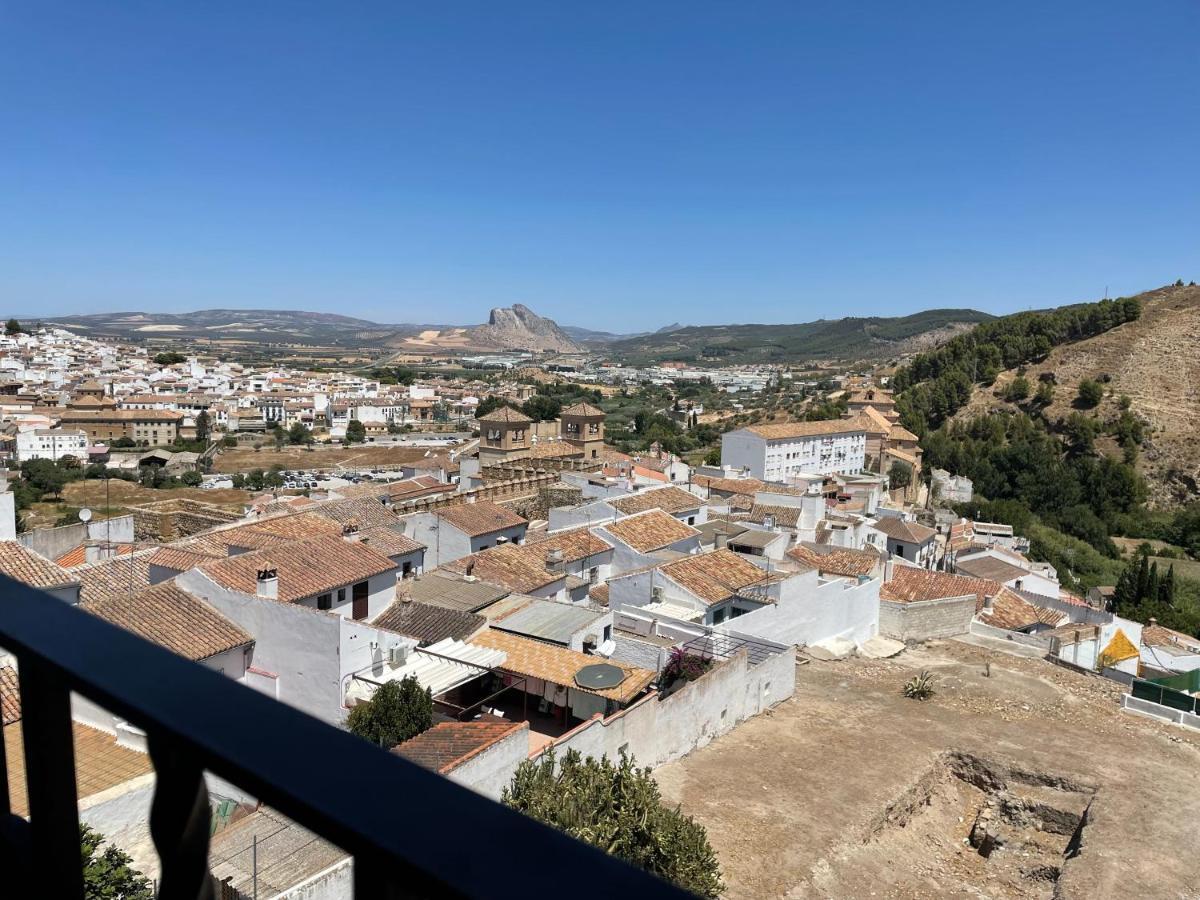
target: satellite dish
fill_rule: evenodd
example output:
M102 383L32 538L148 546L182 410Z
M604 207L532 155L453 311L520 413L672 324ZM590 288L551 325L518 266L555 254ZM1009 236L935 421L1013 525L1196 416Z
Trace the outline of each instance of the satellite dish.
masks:
M79 520L84 523L89 522L92 518L93 514L91 510L85 507L80 509L77 515Z

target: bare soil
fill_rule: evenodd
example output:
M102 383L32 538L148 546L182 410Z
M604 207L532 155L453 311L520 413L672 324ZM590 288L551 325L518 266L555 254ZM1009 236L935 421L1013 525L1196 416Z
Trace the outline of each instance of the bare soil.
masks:
M287 469L318 469L335 470L338 466L359 467L395 466L423 459L430 448L396 446L358 445L350 447L315 448L310 451L303 447L286 447L277 452L273 446L264 446L257 452L252 447L221 450L214 460L214 471L226 473L249 472L255 469L269 470L275 464Z
M1020 658L950 640L908 649L892 660L813 661L798 667L796 696L687 757L655 771L664 796L705 825L723 868L728 897L1031 898L1200 897L1200 781L1200 734L1120 711L1120 685L1034 659ZM901 684L924 668L937 675L937 694L927 702L905 699Z

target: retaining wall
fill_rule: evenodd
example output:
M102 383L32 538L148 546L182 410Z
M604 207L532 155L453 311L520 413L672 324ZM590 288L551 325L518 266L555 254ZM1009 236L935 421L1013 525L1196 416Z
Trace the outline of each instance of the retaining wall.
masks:
M598 715L559 738L552 745L557 753L573 748L585 756L616 758L623 749L634 757L639 765L655 767L679 758L733 729L736 725L792 696L795 688L795 650L789 648L751 667L744 650L667 697L652 693L628 708L605 719Z
M910 602L895 602L881 599L879 605L879 631L881 635L904 641L912 640L917 641L956 636L969 632L976 608L976 595L967 595L962 597Z

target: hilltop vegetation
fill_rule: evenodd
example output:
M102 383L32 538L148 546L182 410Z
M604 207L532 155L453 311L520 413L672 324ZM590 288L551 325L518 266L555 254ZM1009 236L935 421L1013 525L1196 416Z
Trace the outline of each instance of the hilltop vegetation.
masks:
M902 317L847 318L796 324L742 324L686 327L617 341L609 345L608 354L612 359L634 365L644 365L668 360L719 365L785 363L821 359L879 359L931 345L993 317L987 313L966 309L936 309Z
M1141 313L1141 301L1135 297L1063 307L1052 311L1019 313L981 324L930 352L920 354L896 373L891 386L902 394L896 404L905 426L919 435L937 427L969 401L974 384L991 384L1002 370L1045 358L1056 346L1103 333L1117 326L1137 319Z
M1135 328L1147 307L1147 295L1005 317L982 325L931 352L918 355L896 374L897 406L905 426L922 436L927 471L936 466L967 476L974 481L976 500L958 511L980 519L1007 523L1030 539L1032 555L1056 565L1065 586L1081 589L1115 582L1125 569L1112 537L1153 538L1171 542L1190 552L1200 551L1200 505L1168 513L1147 508L1148 487L1136 466L1149 432L1125 396L1108 403L1110 376L1099 371L1060 385L1046 361L1092 340L1105 339L1114 329ZM1194 615L1195 584L1181 580L1172 620L1190 632L1200 626L1200 616ZM986 406L971 402L981 392L989 392L995 403Z

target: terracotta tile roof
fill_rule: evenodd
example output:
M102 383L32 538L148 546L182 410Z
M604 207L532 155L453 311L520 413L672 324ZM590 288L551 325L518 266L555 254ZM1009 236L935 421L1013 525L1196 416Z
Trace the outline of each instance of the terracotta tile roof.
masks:
M477 537L505 529L527 524L527 520L506 508L490 502L476 502L441 508L436 511L438 518L471 537Z
M780 423L749 426L744 429L768 440L779 440L864 432L863 426L853 421L843 420L822 420L824 421Z
M116 737L77 722L72 722L77 797L82 800L152 771L152 765L148 754L119 745ZM26 760L22 748L22 723L18 721L3 728L8 774L8 787L12 813L21 816L29 815Z
M638 552L647 553L664 548L692 537L698 537L700 532L661 510L654 509L649 511L629 516L602 526L606 531Z
M71 568L86 564L87 560L87 545L82 544L77 547L63 554L55 559L55 563L65 568ZM133 549L132 544L115 544L113 548L115 556L125 555L131 553Z
M1008 630L1016 631L1042 622L1040 611L1013 591L1003 588L993 597L991 610L985 609L979 612L979 617L985 624ZM1060 613L1056 618L1063 618Z
M373 621L373 625L386 628L417 640L422 644L433 644L447 637L462 641L467 640L487 624L487 620L482 616L473 613L402 599L394 602Z
M392 752L424 767L446 775L460 765L513 733L527 728L526 722L494 721L443 722L392 749Z
M1141 634L1141 644L1148 646L1172 646L1181 647L1188 650L1200 652L1200 640L1183 633L1164 627L1155 623L1144 627Z
M358 535L361 542L387 556L397 556L425 549L424 545L398 530L399 525L385 525L360 531Z
M911 442L916 442L919 440L918 436L901 425L897 424L891 426L888 435L889 440Z
M0 541L0 573L36 588L52 588L75 584L79 581L77 574L69 571L34 552L16 541Z
M710 606L730 598L739 590L754 584L762 583L770 578L767 572L730 550L722 549L706 553L691 555L662 566L659 570Z
M19 683L17 671L11 666L2 666L0 670L0 717L4 726L6 726L21 719Z
M767 517L773 517L776 525L795 529L799 521L802 511L800 507L759 504L752 504L747 519L758 524L763 524Z
M680 513L699 509L705 503L699 497L674 485L640 492L626 496L610 498L605 502L619 511L627 515L654 509L659 509L669 513Z
M868 406L858 412L857 422L870 434L880 434L885 435L890 433L893 424L873 406Z
M72 571L81 584L81 602L98 601L107 598L125 598L149 586L150 557L157 551L150 549L79 567Z
M502 405L482 416L477 417L477 421L487 423L529 424L534 421L523 413L506 405Z
M1003 583L1014 579L1018 579L1031 574L1028 570L1007 561L988 556L983 556L974 559L957 561L954 566L959 573L972 577L989 579Z
M609 604L609 588L607 583L595 585L589 589L589 598L595 603L607 608Z
M810 566L821 572L846 577L869 576L883 561L877 554L868 551L845 548L835 548L825 553L801 544L788 551L786 555L792 559Z
M500 669L516 674L541 679L587 693L593 693L621 703L627 703L642 692L655 678L655 672L615 661L593 656L496 630L490 629L472 639L471 643L506 652L507 657ZM575 674L584 667L604 663L612 664L626 673L626 678L617 686L603 690L592 690L578 686L575 682Z
M936 572L910 566L895 565L892 580L885 583L880 590L880 599L896 602L911 602L958 597L974 594L980 604L986 596L997 596L1002 586L997 582L941 572Z
M245 530L282 537L291 541L310 539L325 535L340 534L341 529L334 526L329 517L322 516L313 510L295 514L263 518L241 527L225 532L226 535ZM328 507L324 503L321 508Z
M253 643L252 637L203 601L187 593L169 580L141 591L128 598L112 598L82 603L81 608L94 615L193 661L205 659L230 649Z
M593 533L588 526L550 532L540 532L527 536L525 546L530 547L536 546L544 553L554 550L562 550L564 562L574 562L612 551L613 547Z
M936 536L936 530L915 522L905 521L889 515L878 519L872 527L890 537L898 541L917 544L923 544L932 539Z
M725 494L753 496L757 492L766 488L765 482L750 478L742 479L716 477L699 475L692 478L693 483L708 488L710 491Z
M579 402L561 410L560 415L575 416L603 417L607 415L603 410L585 402Z
M488 583L501 586L512 592L527 593L535 591L564 578L564 574L547 571L545 563L545 550L538 545L526 546L503 544L479 552L447 564L444 568L455 573L472 576Z
M272 567L278 571L278 601L293 602L396 569L395 564L386 556L361 543L348 541L340 537L326 537L313 540L293 542L230 557L205 564L200 568L211 580L231 590L253 596L257 594L257 571Z
M204 551L172 546L163 546L153 551L149 556L149 564L168 568L180 572L188 571L214 559L223 558L224 554L216 554Z
M398 516L391 510L373 497L357 497L320 503L309 510L307 514L343 525L353 522L361 529L391 524L398 522Z

